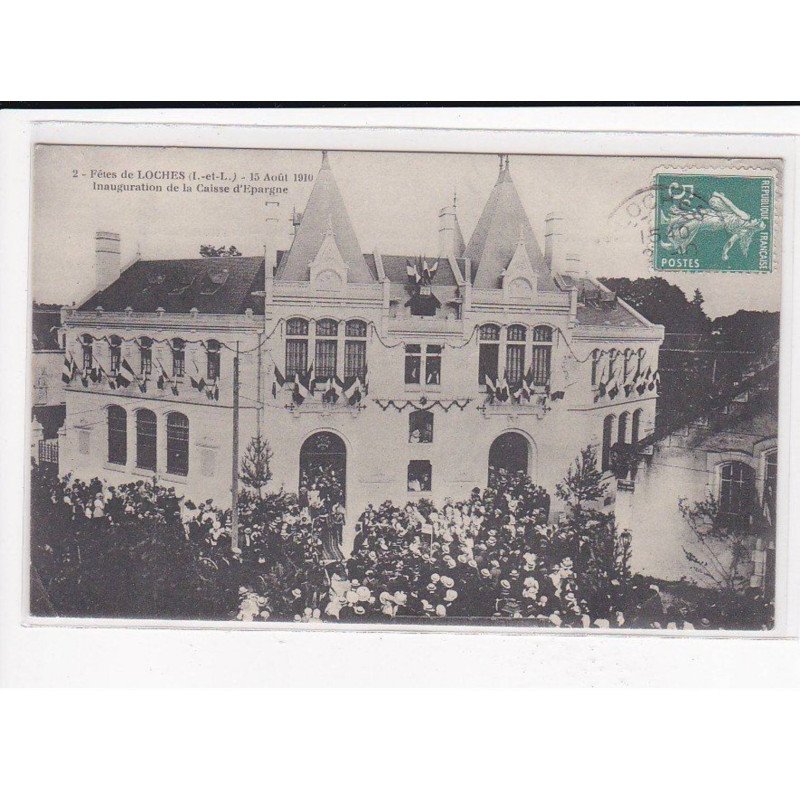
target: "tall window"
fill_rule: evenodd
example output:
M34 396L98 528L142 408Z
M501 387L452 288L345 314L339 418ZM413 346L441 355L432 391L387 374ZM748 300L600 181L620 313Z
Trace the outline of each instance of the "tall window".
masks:
M440 385L441 381L441 360L442 346L438 345L427 345L425 349L426 353L425 364L425 381L426 385Z
M317 379L323 380L335 377L337 373L337 349L338 323L331 319L323 319L316 322L315 359L315 375Z
M303 375L308 369L308 342L309 326L306 320L299 318L294 318L287 321L286 326L286 380L293 380L296 375Z
M433 429L434 417L433 413L427 410L415 410L409 414L409 443L433 443Z
M744 521L752 511L753 502L755 494L755 472L749 465L738 461L734 461L723 464L720 469L719 505L721 513L739 521Z
M763 503L768 508L772 515L773 521L775 517L777 490L777 450L772 450L765 455L764 472Z
M643 348L639 348L637 355L637 371L640 376L644 374L645 370L644 364L646 356L646 350Z
M111 375L117 375L119 372L121 361L121 347L122 341L120 337L116 335L112 335L109 340L109 348L110 356L109 371Z
M552 341L552 329L547 326L541 325L535 327L533 331L532 362L532 368L534 380L534 384L538 386L543 386L550 383L551 367Z
M344 379L359 377L362 381L365 377L367 368L366 361L366 346L367 324L360 320L351 320L346 323L345 330L345 356Z
M601 466L603 472L609 470L611 465L611 452L613 432L614 422L614 415L609 415L604 418L603 431Z
M152 346L153 342L151 338L147 337L141 337L139 341L140 357L140 375L149 375L152 371Z
M419 384L421 379L421 366L422 362L421 349L421 345L406 345L405 350L405 384Z
M157 467L157 421L155 413L146 409L141 409L136 412L136 431L137 435L136 450L136 465L140 468L155 471Z
M91 335L85 334L81 337L82 345L82 361L83 371L88 371L92 369L93 360L92 345L93 341Z
M508 382L512 384L521 382L525 371L525 351L526 329L523 325L511 325L507 331L506 360L506 369Z
M498 377L500 327L492 324L486 324L480 327L479 336L479 385L485 385L487 376L494 382Z
M113 405L108 408L107 416L108 432L108 462L118 464L126 464L127 460L127 415L125 410L119 406Z
M596 387L600 376L600 368L602 352L598 349L594 349L592 352L591 371L591 385Z
M184 414L177 412L171 412L167 417L167 473L179 475L187 475L189 462L189 420Z
M185 372L185 342L180 338L174 338L171 343L172 355L172 373L173 377L183 377Z
M641 422L642 410L637 408L634 412L632 416L631 439L631 444L637 444L639 440L641 427Z
M618 424L618 435L617 440L619 444L626 444L628 421L629 415L627 411L620 414Z
M627 382L628 378L633 376L634 372L633 363L637 356L636 351L628 349L626 349L624 353L623 382Z
M407 474L408 488L408 492L423 492L430 491L432 486L432 471L431 462L427 460L413 460L409 462Z
M221 369L221 346L219 341L213 339L208 341L207 346L207 378L210 380L216 380L220 377Z

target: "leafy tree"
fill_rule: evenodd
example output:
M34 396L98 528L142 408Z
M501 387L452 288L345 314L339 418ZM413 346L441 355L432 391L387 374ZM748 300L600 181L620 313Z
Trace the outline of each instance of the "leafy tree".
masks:
M214 257L233 257L242 255L236 246L232 245L226 248L225 246L214 247L213 245L200 245L200 255L205 258Z
M600 278L601 282L652 322L664 325L667 333L707 333L711 325L709 319L702 309L703 296L697 289L694 301L689 301L683 291L677 286L660 277L632 279L626 278Z
M240 472L240 476L244 484L258 493L261 498L263 487L268 483L272 476L270 465L272 452L267 441L259 435L253 438L248 445L243 457Z

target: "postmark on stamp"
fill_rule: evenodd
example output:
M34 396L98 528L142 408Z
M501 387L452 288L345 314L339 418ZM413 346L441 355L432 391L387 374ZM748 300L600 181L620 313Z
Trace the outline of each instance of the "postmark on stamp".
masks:
M655 217L653 243L653 267L657 271L772 272L773 228L775 195L774 177L770 175L752 176L673 172L659 172L654 175L655 203Z

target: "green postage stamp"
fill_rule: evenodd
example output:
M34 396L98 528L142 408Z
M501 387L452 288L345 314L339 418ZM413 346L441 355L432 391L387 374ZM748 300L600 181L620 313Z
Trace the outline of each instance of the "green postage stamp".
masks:
M775 194L774 177L770 175L753 176L657 172L654 181L656 198L655 207L654 268L658 271L772 272L773 231Z

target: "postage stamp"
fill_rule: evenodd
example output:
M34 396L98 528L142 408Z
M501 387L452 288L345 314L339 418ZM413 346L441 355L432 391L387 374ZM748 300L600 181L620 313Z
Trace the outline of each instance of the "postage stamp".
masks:
M655 174L655 231L653 253L655 271L670 271L771 272L772 266L774 199L774 178L770 175L757 176L665 173Z

